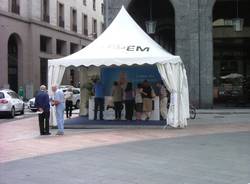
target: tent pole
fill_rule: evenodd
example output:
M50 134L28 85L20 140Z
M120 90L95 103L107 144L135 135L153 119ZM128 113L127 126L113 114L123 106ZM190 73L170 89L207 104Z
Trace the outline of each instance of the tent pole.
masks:
M80 69L80 98L81 96L80 101L80 110L79 115L82 116L86 116L88 114L86 106L88 98L87 100L87 91L86 87L85 87L88 81L88 68L84 66L81 66Z
M178 70L178 121L179 127L181 123L180 122L180 88L181 88L180 84L181 86L180 81L180 70L181 64L177 64L179 65Z

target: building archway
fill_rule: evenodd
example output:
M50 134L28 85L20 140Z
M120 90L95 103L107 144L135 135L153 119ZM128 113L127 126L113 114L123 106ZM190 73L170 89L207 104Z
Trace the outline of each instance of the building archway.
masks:
M250 2L246 0L217 0L214 5L213 12L213 42L214 56L213 60L214 78L214 106L249 106L250 102L250 55L249 51L250 45L250 16L249 12L250 6ZM235 21L234 21L237 16L237 6L238 8L238 17L243 18L244 20L243 30L238 31L235 26Z
M146 21L150 19L150 5L152 9L152 20L156 21L157 22L155 34L151 34L150 36L169 52L173 54L175 54L175 13L174 8L172 4L169 0L160 0L156 1L150 0L132 0L129 5L128 7L128 11L130 14L145 32L146 32L145 20Z
M18 90L18 71L20 60L21 48L20 50L21 44L21 40L19 36L15 33L14 33L10 35L8 42L8 82L10 89L11 89L17 92Z

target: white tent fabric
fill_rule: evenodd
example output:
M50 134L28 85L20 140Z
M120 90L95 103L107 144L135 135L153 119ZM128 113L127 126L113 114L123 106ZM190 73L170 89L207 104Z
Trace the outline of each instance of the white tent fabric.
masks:
M157 64L157 66L163 81L171 93L171 107L168 114L167 123L168 124L174 127L185 127L187 124L187 118L189 118L189 101L187 79L185 69L180 57L179 56L175 56L167 52L140 28L127 12L123 6L115 19L110 26L98 38L85 48L71 55L58 59L49 60L48 65L49 70L48 83L49 89L52 84L56 84L59 85L62 79L65 68L69 66L106 66L110 66L114 65L118 66L125 65L130 65Z
M54 95L52 93L52 88L51 90L52 85L57 85L58 87L61 83L65 70L65 66L59 65L60 66L55 66L51 65L48 70L48 88L49 94L50 96ZM56 123L56 115L55 106L52 106L51 108L50 121L55 127Z
M170 98L170 102L167 119L167 125L169 125L173 127L180 127L184 128L187 124L187 118L189 118L189 108L185 107L189 107L188 92L188 87L186 73L184 66L185 65L175 65L168 63L165 64L157 64L157 66L163 81L166 87L167 87L171 94Z

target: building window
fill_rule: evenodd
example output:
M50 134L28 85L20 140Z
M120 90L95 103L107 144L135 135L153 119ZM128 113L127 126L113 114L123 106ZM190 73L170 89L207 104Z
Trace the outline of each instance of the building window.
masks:
M58 26L64 28L64 5L60 3L58 3Z
M74 43L70 43L70 54L72 54L78 51L78 45Z
M105 24L103 23L101 23L101 30L102 28L101 32L104 32L105 28Z
M96 0L93 0L93 9L95 12L96 8Z
M105 12L105 10L104 3L102 3L101 6L101 12L103 16Z
M43 52L47 53L51 53L52 47L52 40L51 38L46 36L40 35L40 51Z
M92 33L94 38L97 38L97 20L93 18L92 21Z
M66 41L60 40L56 40L56 51L57 55L66 55Z
M71 9L71 30L75 32L77 32L77 13L76 9L72 8Z
M49 23L50 22L49 9L49 0L42 0L41 2L42 18L41 16L42 21L48 22Z
M19 0L9 0L9 5L10 9L9 7L10 12L18 14L20 14L20 4Z
M85 0L83 0L83 5L86 6L87 5L87 1Z
M83 26L82 31L83 29L83 34L87 36L88 36L88 19L87 15L83 14L83 19L82 17L83 21L82 19L83 23L82 24Z
M47 70L48 66L48 59L44 58L40 58L40 84L42 85L46 85L47 83L47 78L48 68Z

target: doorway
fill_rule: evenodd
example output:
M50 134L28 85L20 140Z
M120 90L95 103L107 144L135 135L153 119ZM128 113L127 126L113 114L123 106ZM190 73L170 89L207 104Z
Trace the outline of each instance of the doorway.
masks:
M250 106L250 55L249 51L250 45L250 16L249 12L250 6L250 1L242 0L217 0L214 6L213 13L213 42L214 56L213 60L214 76L214 106L225 107L243 107ZM241 30L236 30L235 17L239 17L243 19L244 23Z

